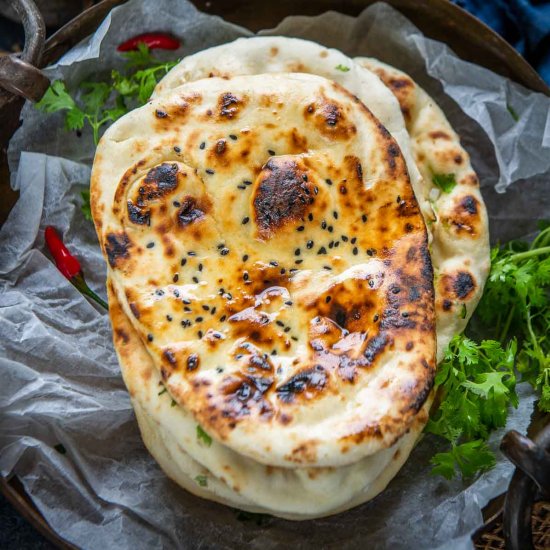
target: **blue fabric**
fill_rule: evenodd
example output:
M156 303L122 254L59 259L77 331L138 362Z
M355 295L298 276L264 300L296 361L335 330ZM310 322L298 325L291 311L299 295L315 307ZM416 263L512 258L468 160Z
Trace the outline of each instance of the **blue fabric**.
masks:
M535 68L546 82L550 84L550 0L453 0L456 4L465 9L480 19L502 36L520 52Z

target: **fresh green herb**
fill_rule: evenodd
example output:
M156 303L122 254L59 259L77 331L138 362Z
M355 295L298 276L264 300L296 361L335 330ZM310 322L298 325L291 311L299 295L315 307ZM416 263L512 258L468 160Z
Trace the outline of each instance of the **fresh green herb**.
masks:
M87 190L81 192L81 196L82 200L81 210L86 220L92 221L91 207L90 200L90 192L91 191Z
M54 449L58 452L63 455L65 455L67 451L63 444L59 443L54 446Z
M197 425L196 430L197 435L197 439L200 443L201 441L208 447L210 447L212 443L212 438L204 431L200 425Z
M485 325L493 328L495 338L502 342L506 342L516 335L520 345L518 356L517 368L524 380L529 382L540 392L541 396L538 406L541 411L550 412L550 226L550 222L539 222L540 232L530 244L524 242L512 241L502 248L497 247L493 249L491 254L492 266L483 297L477 309L478 315Z
M445 193L450 193L454 188L457 184L454 174L433 174L432 179L433 184L435 185Z
M466 319L467 315L467 309L466 304L462 304L460 312L460 318L462 319Z
M350 67L344 66L346 65L338 64L335 68L335 69L343 72L347 72L350 71Z
M439 366L435 381L435 385L442 397L441 405L429 420L426 430L447 440L451 446L451 451L437 454L432 460L435 472L450 478L458 472L465 478L473 476L476 472L490 469L495 463L494 456L485 443L491 430L505 425L509 405L517 407L518 399L515 389L516 379L514 371L514 363L517 345L512 339L504 349L499 342L492 340L485 340L478 344L463 335L456 335L447 348L443 362Z
M132 109L145 103L149 98L158 82L178 61L161 63L150 55L148 48L143 44L139 44L138 50L125 53L127 60L125 75L118 71L112 71L109 82L97 82L83 81L73 95L68 91L64 82L59 80L53 82L42 99L36 104L37 108L48 113L65 111L65 126L67 130L81 130L86 123L92 128L94 143L98 142L100 129L105 125L116 120ZM130 72L127 69L135 69L141 67L138 71Z
M171 402L171 407L175 407L177 404L175 400L173 398Z
M202 487L206 487L208 484L208 480L206 475L198 475L194 478L198 485Z
M507 104L507 109L510 114L514 120L515 122L519 121L519 116L512 106L509 104Z
M158 394L158 396L160 396L167 392L167 388L165 388L161 390Z

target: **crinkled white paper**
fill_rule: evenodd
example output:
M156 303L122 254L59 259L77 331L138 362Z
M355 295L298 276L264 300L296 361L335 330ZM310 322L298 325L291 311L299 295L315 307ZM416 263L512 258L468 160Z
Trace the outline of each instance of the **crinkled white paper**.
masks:
M63 130L62 115L45 116L26 105L23 125L11 142L9 153L14 185L22 194L0 234L0 471L4 475L16 474L52 527L69 541L83 548L241 548L413 548L470 548L470 533L482 523L481 509L490 499L506 489L513 467L500 456L496 468L469 486L430 475L429 459L438 449L434 439L425 436L390 487L372 502L334 517L300 523L271 519L264 525L239 521L234 510L189 495L167 479L143 447L113 350L108 316L87 301L66 281L44 253L43 228L50 223L60 229L69 248L79 256L91 287L104 295L105 268L91 223L84 220L80 211L80 191L87 188L94 148L88 131L80 138ZM372 55L407 71L437 99L464 140L480 177L490 215L493 241L519 236L532 229L536 218L550 217L550 101L486 70L459 60L445 45L427 39L402 16L384 4L376 4L355 19L332 12L316 17L294 17L284 20L277 29L265 32L308 38L354 55ZM199 12L188 2L133 0L113 11L91 39L84 41L47 72L51 78L64 78L70 85L121 65L114 46L137 33L154 30L170 31L184 40L180 56L252 33ZM508 427L526 432L535 399L528 385L520 385L520 408L511 414ZM496 450L503 429L490 440ZM516 122L507 109L510 105L521 118ZM53 449L61 442L67 454Z

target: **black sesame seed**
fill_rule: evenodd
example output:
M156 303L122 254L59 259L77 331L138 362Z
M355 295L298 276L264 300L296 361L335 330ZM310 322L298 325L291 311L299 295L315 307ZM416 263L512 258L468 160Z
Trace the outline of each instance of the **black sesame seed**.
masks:
M173 201L173 206L178 208L179 207L181 206L181 203L178 201Z
M353 237L350 242L352 243L350 244L356 244L357 240L357 237Z
M338 213L335 211L333 211L333 215L334 219L338 219Z
M366 250L367 255L368 255L372 257L375 253L375 250L371 248L370 248Z
M196 252L192 251L189 251L188 254L188 256L196 256Z
M206 143L204 142L202 142L199 147L202 150L204 150L206 146Z
M298 259L300 260L296 260L295 263L296 264L298 265L302 263L303 261L303 259Z
M409 313L405 311L401 313L401 314L403 318L407 318L409 315Z
M283 322L280 320L276 320L276 324L281 327L284 327L285 326Z
M225 315L224 315L220 318L220 322L224 322L226 320L227 316Z
M184 328L186 328L191 325L191 324L189 320L183 320L182 319L181 324Z
M334 228L333 227L331 224L327 229L329 233L332 233Z
M268 153L270 156L274 156L276 155L275 151L274 151L270 149L268 149Z
M344 235L342 235L341 238L343 242L348 242L348 237Z
M319 191L318 187L316 185L313 190L315 195L317 195Z
M249 259L249 257L246 253L244 256L243 254L242 261L245 262Z
M202 309L205 311L209 311L209 306L207 305L202 305Z
M231 139L234 141L235 141L239 138L236 137L238 136L234 134L230 134L229 137Z
M212 175L216 172L212 169L206 169L205 172L210 175Z
M291 301L285 301L285 305L290 306L294 305L293 304L293 302Z
M398 204L401 203L401 199L400 195L398 195L396 201Z
M222 248L220 252L221 255L224 256L228 254L229 253L229 249L227 248Z
M247 188L243 185L238 185L237 188L241 190L243 190Z
M217 367L216 370L217 373L222 373L224 371L223 367Z
M222 337L222 335L218 332L213 332L212 334L214 338L219 339L223 338Z
M181 266L185 266L186 262L187 264L187 259L185 258L183 258L180 263Z
M187 305L191 304L191 301L188 299L184 299L186 298L182 299L182 302Z
M179 278L179 274L175 274L173 277L173 279L172 279L174 283L178 282Z
M314 241L313 240L309 240L306 244L306 248L309 249L313 248L314 244Z
M271 352L271 355L277 355L277 350L273 349Z
M166 314L166 317L167 321L171 322L173 320L172 316L168 314L167 316Z
M217 249L220 250L223 248L224 248L225 244L223 243L221 243L217 245Z
M298 249L295 249L294 254L295 256L299 256L301 253L301 252L300 248L296 248Z
M332 298L330 297L332 296L328 296L325 298L325 302L328 303L330 302Z
M214 315L216 312L217 308L214 306L211 310L211 314Z
M284 330L285 333L288 333L291 329L290 327L286 327Z
M163 296L164 295L164 291L161 289L157 289L155 293L159 296Z
M330 241L328 245L328 248L331 249L334 247L334 241Z
M242 224L245 225L249 222L250 218L248 217L244 217L242 220Z
M179 297L179 295L180 295L178 290L176 288L175 290L174 288L173 293L175 297Z
M302 175L302 179L306 182L308 181L308 177L306 173L305 173L303 174Z
M286 273L286 269L285 268L281 268L280 273L282 275L284 275Z
M184 311L188 313L193 311L192 310L190 307L186 306L184 307Z
M173 148L176 153L180 153L181 152L181 148L178 146L174 146Z
M340 241L336 241L334 247L336 248L340 245Z
M308 214L308 219L309 221L313 221L313 214L311 213Z
M198 268L199 272L202 272L203 270L203 264L201 263L199 263Z
M150 342L152 342L154 338L152 334L148 334L147 336L147 340Z
M379 320L379 314L375 314L373 318L373 321L376 322Z
M317 254L319 255L323 254L327 254L327 251L325 247L321 247L318 251Z
M147 243L146 247L149 248L149 249L154 247L155 245L155 243L154 242L150 242L148 243Z
M368 218L367 215L363 214L362 216L362 220L364 223L367 222Z
M295 336L291 336L291 339L294 341L298 341L298 338Z
M277 267L279 265L277 261L271 261L268 263L272 266Z
M328 184L327 185L331 186L333 183L331 179L327 179L324 181Z
M321 227L324 231L327 227L327 224L325 220L324 219L321 223Z
M156 116L159 118L164 118L168 116L166 112L158 109L155 112Z
M400 293L401 289L398 287L393 287L392 289L392 293L395 294L396 294Z
M288 271L291 273L295 273L299 271L299 270L295 268L292 268Z
M248 180L243 180L243 184L246 186L248 186L252 185L252 181Z
M305 227L304 226L300 226L295 229L299 232L300 232L304 231Z
M199 323L203 321L203 317L201 316L199 316L194 320Z
M324 265L326 266L323 266L323 269L328 270L332 270L332 267L328 266Z
M203 333L200 329L197 334L199 339L202 339L203 335Z
M194 276L193 278L192 276L192 281L196 284L200 283L199 282L199 279L198 278Z
M249 276L248 272L244 272L243 275L243 279L244 281L248 281L249 280Z
M352 251L353 255L357 255L358 253L358 248L356 247L354 247Z

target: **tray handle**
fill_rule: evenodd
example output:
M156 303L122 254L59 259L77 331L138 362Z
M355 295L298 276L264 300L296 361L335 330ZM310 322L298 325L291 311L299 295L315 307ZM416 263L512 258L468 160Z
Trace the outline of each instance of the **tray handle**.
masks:
M13 7L20 17L24 28L25 36L25 45L22 53L0 56L0 86L13 94L20 96L34 102L40 100L50 84L49 80L39 68L45 42L45 27L43 19L36 5L33 0L13 0Z

